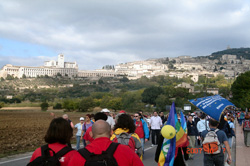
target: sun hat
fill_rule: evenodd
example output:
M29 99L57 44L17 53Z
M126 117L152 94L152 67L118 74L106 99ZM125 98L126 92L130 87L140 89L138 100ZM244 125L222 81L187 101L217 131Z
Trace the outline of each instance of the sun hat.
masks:
M111 112L106 108L105 108L100 111L106 113L107 113Z

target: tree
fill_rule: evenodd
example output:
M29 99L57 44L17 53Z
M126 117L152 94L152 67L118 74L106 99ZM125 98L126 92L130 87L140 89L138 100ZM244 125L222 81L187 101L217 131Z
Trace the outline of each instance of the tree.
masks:
M4 102L0 102L0 110L3 106L4 108Z
M188 96L188 93L189 95L188 89L179 87L177 88L175 88L174 91L173 97L177 97L184 98Z
M141 96L143 92L141 91L143 90L137 90L139 91L127 92L122 95L122 109L126 110L127 111L135 112L139 110L144 108L145 106L145 104L141 102L141 98L142 98Z
M9 74L7 74L6 80L13 80L15 78Z
M250 93L250 71L249 71L247 72L246 72L237 77L237 78L232 85L231 89L233 97L232 100L235 105L240 108L245 109L244 106L245 105L244 103L249 96L248 97L248 93Z
M156 103L155 101L157 97L161 94L163 94L163 89L160 87L159 87L154 86L150 87L144 90L144 92L142 94L142 102L149 104L151 104L155 105Z
M222 97L227 98L229 97L230 93L230 87L228 86L224 87L220 87L219 89L219 93Z
M54 105L53 108L54 109L62 109L62 104L60 103L56 103L55 107Z
M42 111L46 111L48 109L49 105L47 102L43 102L43 104L42 102L40 106Z
M62 77L60 76L62 76L61 73L58 72L56 76Z
M176 97L175 103L176 107L178 107L183 108L184 104L188 103L188 100L184 98L178 97Z
M99 79L98 81L98 85L99 83L100 85L105 83L104 82L102 79Z
M26 77L25 73L24 75L23 73L22 78L25 79Z
M92 109L94 105L94 101L92 97L87 97L83 98L81 101L80 99L79 106L79 110L83 112L87 112L91 107Z
M167 96L162 94L158 96L155 102L156 102L156 107L160 109L161 111L165 111L166 109L166 105L170 105L171 103L171 102Z
M110 100L109 101L107 105L109 105L107 107L115 110L119 110L122 109L122 98L118 97L117 98L113 98Z
M68 111L71 111L76 109L77 107L77 103L78 105L77 101L76 101L72 99L65 99L62 104L62 107Z
M109 101L113 98L110 96L103 96L102 101L101 99L100 107L104 108L108 108L108 105Z
M122 82L129 82L129 79L127 77L123 76L123 78L119 81Z

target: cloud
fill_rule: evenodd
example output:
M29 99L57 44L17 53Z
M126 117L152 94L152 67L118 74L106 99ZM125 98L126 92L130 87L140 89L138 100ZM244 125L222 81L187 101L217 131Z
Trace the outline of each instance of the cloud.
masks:
M63 53L68 61L76 61L79 65L80 69L93 69L100 68L107 64L114 64L137 60L184 55L199 56L211 54L212 52L224 49L229 45L232 47L249 47L249 23L248 18L250 14L250 2L242 0L206 0L202 1L198 0L192 0L188 1L184 0L173 1L167 0L139 0L135 1L129 0L119 0L115 1L111 0L87 0L83 1L79 0L68 1L64 0L47 1L41 0L36 1L30 0L9 0L0 2L0 36L5 39L27 43L34 45L39 45L55 53ZM34 61L41 60L35 56L49 56L38 52L34 56ZM0 49L0 56L8 57ZM10 58L18 59L19 55L14 55ZM22 49L19 54L26 54ZM15 60L9 60L11 63Z

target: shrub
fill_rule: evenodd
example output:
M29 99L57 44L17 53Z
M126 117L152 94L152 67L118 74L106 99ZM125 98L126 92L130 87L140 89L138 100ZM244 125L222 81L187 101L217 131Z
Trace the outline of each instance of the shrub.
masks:
M46 111L48 109L49 105L47 102L43 102L40 106L41 106L41 110L44 111Z

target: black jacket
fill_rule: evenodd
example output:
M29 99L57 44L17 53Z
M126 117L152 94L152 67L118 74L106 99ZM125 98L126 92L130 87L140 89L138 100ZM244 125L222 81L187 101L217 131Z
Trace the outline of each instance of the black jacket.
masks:
M188 136L198 136L198 131L196 125L196 124L193 120L191 124L188 120L187 124L188 134Z

